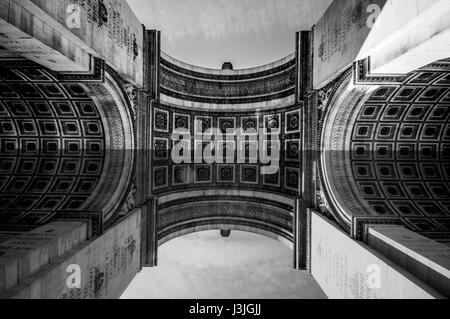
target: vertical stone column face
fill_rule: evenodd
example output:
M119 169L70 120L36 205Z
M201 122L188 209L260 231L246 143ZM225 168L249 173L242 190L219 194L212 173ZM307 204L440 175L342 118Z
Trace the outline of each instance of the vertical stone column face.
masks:
M305 254L306 252L305 245L307 241L305 230L306 230L306 208L305 201L301 199L297 198L295 201L294 211L293 226L293 235L294 243L293 247L294 251L294 269L305 269L307 265L306 264L306 258Z
M88 237L89 227L88 222L72 222L56 221L1 243L0 246L0 298L8 297L17 293L21 290L26 290L23 296L29 298L40 297L39 292L24 287L24 283L29 282L31 278L39 272L44 271L49 268L61 258L86 241Z
M142 227L141 231L142 243L140 248L141 252L141 266L151 267L156 266L157 262L157 199L153 194L153 187L152 183L153 173L152 163L153 153L153 107L155 101L159 100L160 36L160 32L156 31L146 31L144 38L144 89L139 90L137 110L138 141L137 154L137 195L138 205L142 210Z
M11 242L12 248L8 247L8 241L0 246L0 252L5 252L0 257L0 287L2 291L0 298L40 299L118 299L140 269L141 210L135 210L113 227L94 240L86 242L87 225L82 223L53 223L26 234ZM53 228L55 235L48 233Z
M317 111L314 102L314 93L311 86L312 70L312 55L313 41L312 32L306 31L297 33L296 48L296 100L301 113L301 160L299 165L299 169L301 173L299 177L301 199L296 199L296 204L294 210L294 267L297 269L309 269L309 255L310 235L308 229L307 208L315 208L315 183L314 174L317 146L316 148L317 122Z
M121 0L83 1L64 0L52 1L24 1L2 0L0 4L0 24L3 35L0 39L2 46L50 69L59 72L92 72L92 58L101 58L119 72L124 79L139 87L143 86L143 30L142 25L129 5Z
M441 293L426 284L401 267L397 266L390 260L364 244L351 238L339 228L318 213L311 212L312 233L311 246L311 272L313 276L329 298L338 299L431 299L444 297Z
M157 267L158 239L157 235L158 215L157 205L158 200L157 197L152 197L147 200L146 204L142 206L142 226L141 233L142 231L141 258L141 267Z
M372 226L368 225L366 228L366 241L369 246L375 249L389 259L424 282L443 294L448 298L450 294L450 247L432 240L413 232L402 226Z

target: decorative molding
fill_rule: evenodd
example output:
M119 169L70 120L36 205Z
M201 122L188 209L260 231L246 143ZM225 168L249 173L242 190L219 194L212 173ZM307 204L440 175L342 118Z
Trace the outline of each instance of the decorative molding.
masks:
M289 112L285 112L285 134L287 134L300 133L301 125L301 120L300 109Z
M370 56L365 59L357 61L353 63L353 80L355 85L376 85L376 86L389 84L390 85L400 85L407 79L408 75L402 74L371 74L371 60Z
M221 74L216 74L201 72L194 71L187 68L176 65L168 61L169 60L161 57L161 67L186 76L193 78L197 78L203 80L213 81L220 82L225 82L242 81L251 80L259 78L269 77L286 71L294 67L296 62L295 59L291 59L283 64L267 70L263 71L256 72L244 74L233 73L229 74L227 73L221 72Z
M324 114L325 113L327 109L331 99L333 96L335 92L335 84L336 83L332 82L322 89L319 90L317 94L318 96L318 104L317 109L319 110L320 114Z
M216 222L222 223L239 224L239 222L254 223L261 225L266 225L272 229L277 229L276 234L284 233L285 234L292 234L293 218L291 213L283 211L278 208L245 201L236 200L230 201L225 200L188 203L175 207L170 207L160 211L158 237L164 237L170 229L183 229L192 224L199 225L202 223L211 223L213 219Z
M364 242L366 237L366 233L367 227L365 226L372 225L400 225L398 226L404 225L402 219L397 217L377 216L354 216L353 218L352 225L351 234L354 239Z
M277 100L289 97L294 95L295 91L295 87L290 87L283 91L272 94L253 97L218 98L212 97L195 96L174 91L162 86L160 89L162 94L179 100L195 102L209 104L216 104L220 105L227 104L248 104L264 102Z
M161 59L161 93L181 100L215 104L241 104L263 102L274 100L295 94L295 58L287 63L274 69L252 74L232 75L223 74L219 75L195 72L173 64L164 59Z
M174 193L171 200L168 200L158 204L158 208L160 212L164 212L173 208L189 205L202 202L206 203L219 201L230 202L238 201L239 202L252 203L268 207L274 207L286 214L291 214L294 207L294 200L292 197L280 198L271 198L270 194L266 194L262 193L258 194L258 197L253 196L251 190L244 193L228 194L220 194L219 192L216 194L208 194L207 189L203 191L196 191L195 194L190 194L184 197L178 195L187 195L187 193L180 192Z
M110 145L106 148L110 154L109 157L109 168L98 194L93 195L93 201L88 207L97 210L103 210L108 216L105 220L105 230L113 225L119 217L119 211L123 207L134 182L135 170L134 160L136 157L136 147L137 143L136 132L136 123L132 111L132 107L125 90L122 81L114 71L107 66L106 70L113 80L110 84L110 88L114 90L119 90L118 92L122 97L121 101L123 105L117 105L117 102L111 94L105 84L91 82L85 83L102 108L102 112L108 115L103 117L107 123ZM118 198L113 198L113 194L115 194L119 185L124 188ZM131 116L125 119L118 107L124 107L126 112ZM123 175L125 171L129 173L127 181L123 181ZM125 127L130 130L130 136L125 136ZM125 142L129 138L130 145L126 149ZM126 157L130 158L131 162L124 163Z
M305 263L306 267L306 271L307 271L311 274L312 270L311 266L312 262L312 251L311 247L312 243L312 211L311 209L307 209L306 214L306 225L305 229L306 235L306 240L305 247L306 247L305 251L306 259Z
M105 61L99 58L93 57L91 61L92 65L92 71L84 73L77 72L59 73L58 76L58 80L64 82L104 82L105 78Z
M89 221L89 232L90 232L88 237L100 236L104 232L103 213L100 211L57 211L53 217L51 221L62 220L85 220Z
M136 119L137 110L138 100L138 89L133 85L129 83L125 83L127 84L124 84L124 88L127 94L127 96L130 102L130 104L132 111L132 115L135 121Z
M194 149L198 146L197 142L201 140L195 135L201 133L205 129L212 128L217 130L219 125L226 123L230 127L236 127L236 131L244 125L260 129L263 125L265 117L271 117L275 115L276 119L276 131L280 131L279 146L274 144L281 151L280 164L281 168L278 176L274 176L275 178L279 177L280 183L274 180L272 183L263 183L263 177L258 175L256 178L244 182L245 177L241 174L241 166L249 162L249 158L247 155L245 163L236 163L238 152L237 138L234 136L222 136L228 146L234 148L234 152L232 152L234 159L233 163L213 163L212 168L212 178L210 182L206 183L196 183L194 178L187 184L173 184L173 178L169 178L169 184L164 188L155 189L155 194L161 195L180 191L188 185L189 188L199 189L207 186L216 189L222 187L223 182L219 180L217 175L218 171L217 164L235 164L236 168L235 175L235 184L237 189L248 189L287 194L290 196L298 196L298 190L285 187L285 172L284 167L298 168L300 161L297 155L286 159L289 153L285 152L285 140L290 140L294 142L299 152L301 148L299 142L301 132L296 132L290 131L287 135L285 125L289 114L293 115L298 114L301 123L301 117L298 106L285 107L276 111L242 112L216 112L212 113L207 111L191 110L184 109L159 103L155 103L153 109L160 114L164 114L161 118L161 123L166 123L166 118L173 119L172 123L164 124L157 130L153 130L153 137L159 139L171 139L170 131L174 129L174 121L178 118L183 118L186 124L189 118L189 130L191 137L190 142ZM178 165L171 160L165 161L160 158L152 158L153 165L160 166L167 166L170 174L173 172L173 167ZM202 130L194 125L195 120L205 119L205 126ZM219 141L214 150L223 154L223 142ZM194 173L194 165L202 163L186 163L189 167L190 171ZM190 154L192 159L195 153L192 149ZM267 165L260 162L257 167ZM202 145L209 144L206 140ZM242 143L242 149L244 149L245 143ZM193 178L196 175L191 174ZM166 132L167 128L170 130Z
M352 76L352 70L351 68L346 71L338 78L333 82L321 89L322 93L317 92L317 98L316 103L320 107L318 116L319 120L318 127L318 133L317 144L316 148L318 153L316 158L321 159L322 155L322 140L324 132L325 120L327 114L331 103L340 87ZM319 161L318 169L320 193L324 195L321 198L325 200L325 207L330 207L331 209L329 212L344 230L350 233L351 229L349 224L342 218L335 208L331 208L331 194L328 193L329 191L326 186L326 182L324 170L324 163L320 160Z

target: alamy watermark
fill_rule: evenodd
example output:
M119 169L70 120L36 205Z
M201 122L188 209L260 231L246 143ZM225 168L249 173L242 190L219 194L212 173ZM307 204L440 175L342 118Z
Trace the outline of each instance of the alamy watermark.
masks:
M71 4L66 7L66 26L70 29L81 29L81 6L78 4ZM377 4L369 4L366 9L366 12L369 13L369 17L367 19L367 26L371 29L376 27L376 22L381 12L381 7Z
M80 289L81 287L81 278L82 280L81 268L79 265L75 264L71 264L66 268L66 272L69 274L66 280L66 284L69 289Z
M368 289L381 289L381 268L379 265L375 264L370 264L372 265L367 266L366 271L368 275L366 284Z
M204 163L209 164L243 164L248 163L261 165L261 175L271 175L275 174L279 171L280 163L281 143L279 134L273 134L267 129L249 129L245 130L241 128L233 129L228 129L224 132L217 128L209 128L201 134L196 134L192 136L190 131L186 129L176 129L171 136L173 147L171 153L171 160L176 164L189 164L193 163L200 164ZM202 121L196 121L196 127L201 127Z
M381 8L379 5L375 4L371 4L367 6L367 13L369 13L369 16L366 21L367 22L367 26L371 29L373 29L377 27L377 25L376 23L378 18L381 13Z
M66 20L66 24L69 29L80 29L81 27L81 9L80 5L76 4L71 4L67 6L66 11L67 16Z

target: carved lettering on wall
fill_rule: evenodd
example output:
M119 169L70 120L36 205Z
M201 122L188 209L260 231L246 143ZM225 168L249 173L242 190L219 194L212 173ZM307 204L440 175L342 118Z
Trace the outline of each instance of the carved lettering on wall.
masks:
M108 36L121 48L125 48L128 55L136 59L139 54L138 45L136 40L137 38L135 34L130 32L130 26L124 25L124 21L119 11L115 10L110 2L106 0L71 0L74 5L79 5L82 9L86 11L87 17L87 22L90 24L95 23L100 28L105 26L108 30Z
M70 289L68 293L64 293L62 296L63 299L85 299L102 298L109 285L127 269L132 264L137 248L137 244L136 240L133 236L129 236L122 246L118 247L113 251L107 251L104 256L101 263L88 266L89 272L87 278L83 284L82 288L78 288Z

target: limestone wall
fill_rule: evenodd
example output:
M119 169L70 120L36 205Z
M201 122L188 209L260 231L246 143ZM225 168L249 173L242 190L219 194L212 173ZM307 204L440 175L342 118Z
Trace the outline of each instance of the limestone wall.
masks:
M136 210L120 223L95 240L80 245L61 256L52 259L50 263L44 266L30 277L21 280L19 285L0 296L1 298L46 299L118 299L140 269L140 240L141 214L140 210ZM77 282L76 277L79 273L81 280L79 287L75 287Z
M407 73L425 65L448 56L449 23L448 14L450 8L448 1L436 0L419 0L415 1L405 0L388 1L384 0L341 0L333 2L314 28L314 88L319 89L337 77L344 70L351 66L354 61L371 57L372 71L379 73Z
M138 86L143 86L143 38L144 28L132 10L124 0L94 0L90 1L70 0L47 1L43 0L0 0L0 25L4 34L0 40L1 45L31 60L58 72L77 71L86 72L93 68L91 57L101 57L126 79Z
M311 218L312 237L311 242L311 271L313 276L329 298L336 299L423 299L442 298L442 296L407 272L396 266L370 248L352 239L338 228L318 214L313 212Z

